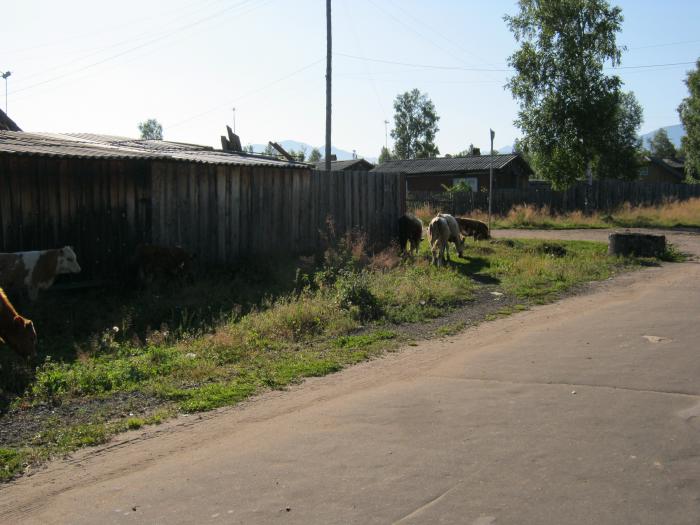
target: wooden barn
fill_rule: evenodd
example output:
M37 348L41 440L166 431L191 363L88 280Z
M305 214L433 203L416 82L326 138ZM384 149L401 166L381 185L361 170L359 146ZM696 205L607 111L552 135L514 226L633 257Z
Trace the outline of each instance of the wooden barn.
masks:
M26 251L72 245L78 255L85 279L119 276L139 243L180 246L197 255L201 263L226 263L244 255L315 252L320 246L320 233L330 215L340 233L356 227L365 230L375 243L388 243L395 234L396 219L405 211L405 183L397 174L373 174L366 172L318 172L309 165L244 153L232 153L198 145L99 135L35 133L0 131L0 252Z

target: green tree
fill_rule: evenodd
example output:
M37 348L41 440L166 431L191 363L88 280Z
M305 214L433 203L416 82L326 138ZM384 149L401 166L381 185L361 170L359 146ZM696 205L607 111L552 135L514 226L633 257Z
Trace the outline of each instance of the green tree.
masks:
M392 155L391 151L384 146L382 146L380 154L378 159L378 163L381 164L388 161L394 160L394 156Z
M674 145L669 138L666 129L661 128L651 138L649 146L650 153L652 156L664 158L669 158L673 159L677 157L677 151Z
M300 162L304 162L306 159L306 153L307 149L305 146L301 146L299 150L290 150L288 153L294 158Z
M679 115L685 129L686 134L682 139L682 149L685 156L685 168L688 179L697 181L700 177L700 59L698 59L695 70L689 72L685 81L689 91L689 96L682 101L678 109Z
M611 7L606 0L519 0L519 14L504 17L520 47L509 59L509 63L516 71L507 84L520 107L516 123L525 134L520 146L528 153L534 169L543 178L551 180L555 187L564 187L584 177L589 163L598 177L608 176L633 178L636 171L636 131L641 123L641 108L632 94L622 92L620 77L604 75L603 67L608 60L614 66L619 65L623 49L615 41L623 20L620 7Z
M318 148L313 148L310 153L308 158L308 162L311 163L315 163L319 162L322 158L322 154Z
M437 125L439 119L433 103L426 94L420 93L419 89L415 89L397 96L394 102L394 128L391 132L391 136L395 139L394 153L396 157L402 159L427 158L439 155L439 149L434 143L436 134L439 129Z
M161 124L157 120L152 118L138 124L138 128L141 135L141 139L150 140L163 140L163 129Z

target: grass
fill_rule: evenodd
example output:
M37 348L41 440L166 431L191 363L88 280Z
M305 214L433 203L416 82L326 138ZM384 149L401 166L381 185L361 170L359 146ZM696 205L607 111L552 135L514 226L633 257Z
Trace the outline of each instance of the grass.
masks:
M113 296L85 295L78 311L69 312L67 319L54 319L45 326L65 326L53 336L40 321L41 353L46 359L27 380L19 394L4 394L16 410L31 410L35 406L68 404L78 399L106 398L117 393L137 392L156 399L161 408L144 415L111 418L96 412L89 422L47 421L43 430L19 447L0 449L0 479L9 479L31 464L87 446L103 443L116 433L159 422L178 413L198 412L234 404L262 391L287 387L307 377L326 375L397 347L401 340L394 326L438 317L473 300L476 288L483 282L520 299L518 306L498 314L507 315L530 304L548 301L581 283L605 278L637 262L608 256L604 244L587 242L499 241L475 243L468 240L465 259L458 259L442 269L429 265L427 242L416 259L401 259L391 250L369 257L358 245L362 239L337 239L321 259L258 263L255 270L238 267L235 272L219 274L190 287L170 292L122 292ZM437 331L442 336L458 332L464 325L450 325ZM73 320L88 316L89 327L78 326ZM267 281L255 278L266 270Z
M589 214L578 211L560 214L554 213L546 207L540 208L530 205L517 205L506 215L497 215L492 218L492 228L497 229L517 228L522 229L564 229L625 227L664 228L687 227L700 228L700 197L683 201L670 201L658 206L632 206L627 204L611 212L596 212ZM428 206L420 206L413 211L426 225L437 211ZM476 211L468 215L486 222L487 216L484 212Z

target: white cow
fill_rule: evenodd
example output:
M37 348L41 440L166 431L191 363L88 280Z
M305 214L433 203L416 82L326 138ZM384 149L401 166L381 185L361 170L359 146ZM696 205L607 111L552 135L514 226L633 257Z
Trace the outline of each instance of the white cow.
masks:
M448 222L442 216L436 216L430 221L428 229L429 237L432 259L432 263L440 266L446 262L445 254L446 256L447 247L451 234Z
M460 229L459 225L457 221L452 215L448 214L441 213L437 215L446 220L450 231L450 235L449 242L453 242L460 258L463 258L463 253L464 247L462 238L460 233ZM446 244L447 256L449 260L449 250Z
M53 283L57 275L78 273L82 270L78 263L76 254L70 246L57 249L12 253L0 253L0 286L7 290L20 291L25 291L32 301L37 299L40 290L48 289Z

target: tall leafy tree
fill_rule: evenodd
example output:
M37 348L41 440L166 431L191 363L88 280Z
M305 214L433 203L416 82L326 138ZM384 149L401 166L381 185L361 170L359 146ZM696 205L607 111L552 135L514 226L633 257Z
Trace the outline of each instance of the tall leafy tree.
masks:
M433 103L426 94L421 93L417 88L397 96L394 102L394 128L391 132L391 136L395 139L394 152L395 156L401 159L425 158L439 156L439 150L434 142L436 134L439 130L437 124L439 119Z
M390 161L394 159L394 157L391 152L387 147L383 146L382 146L380 154L378 159L378 163L381 164L385 162Z
M606 0L518 0L519 13L504 18L520 47L508 60L516 72L507 84L520 106L516 123L524 133L521 146L528 154L536 172L559 188L585 177L587 167L591 166L598 177L609 176L631 178L636 175L636 131L642 120L641 108L632 94L621 91L622 82L618 77L605 75L602 68L606 62L619 66L623 48L617 46L616 35L620 30L623 19L620 7L611 7Z
M700 179L700 59L698 59L695 70L689 72L685 81L689 91L689 96L682 101L678 109L679 115L685 129L686 134L682 139L682 149L685 155L685 168L688 178L696 181Z
M163 129L161 124L157 120L152 118L138 124L138 128L141 135L141 139L159 140L163 140Z
M311 163L316 163L320 161L322 157L322 155L319 149L317 148L313 148L310 153L308 158L308 162Z
M677 154L676 148L669 138L666 129L661 128L653 135L650 141L649 149L652 156L664 158L676 158Z

